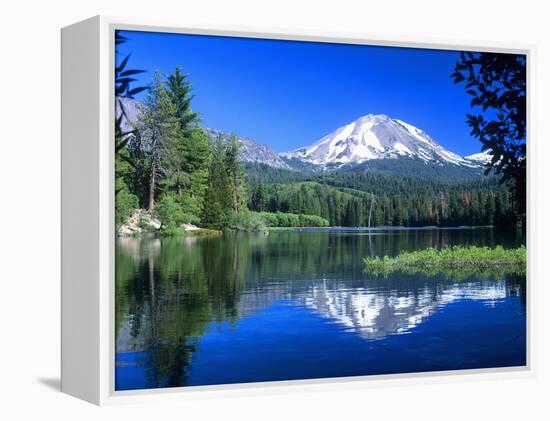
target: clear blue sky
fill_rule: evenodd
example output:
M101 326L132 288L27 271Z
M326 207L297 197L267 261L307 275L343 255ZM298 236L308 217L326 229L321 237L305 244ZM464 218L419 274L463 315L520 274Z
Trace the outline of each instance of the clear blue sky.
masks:
M469 135L465 114L470 111L469 96L465 94L463 85L455 85L450 77L460 53L451 51L287 41L124 31L128 41L118 48L121 55L131 52L130 67L145 70L134 87L149 82L155 70L168 73L180 64L192 83L195 97L192 104L193 110L201 114L204 126L221 129L267 144L277 151L286 151L312 143L339 127L369 113L389 115L419 127L448 149L463 155L480 152L481 144Z

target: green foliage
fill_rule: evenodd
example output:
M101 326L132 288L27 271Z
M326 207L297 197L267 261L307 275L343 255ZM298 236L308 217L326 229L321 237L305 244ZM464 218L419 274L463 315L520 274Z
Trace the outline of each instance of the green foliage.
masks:
M203 207L207 186L209 168L212 157L212 147L207 137L200 128L195 127L186 131L186 137L181 139L168 150L166 170L163 178L161 182L163 190L168 191L175 192L185 212L199 216Z
M131 215L132 211L138 207L138 197L131 193L126 189L122 189L116 196L115 205L115 224L117 228Z
M236 212L232 211L227 213L223 221L222 225L225 230L243 231L252 232L258 232L265 231L266 227L264 219L262 218L260 214L254 212L246 211Z
M205 195L205 200L202 215L202 220L206 226L216 229L222 228L222 223L226 212L230 207L230 195L228 175L225 166L225 156L226 146L224 141L220 137L213 142L212 151L212 157Z
M174 156L174 151L183 139L180 131L176 105L171 102L169 94L163 83L161 74L157 72L149 87L149 91L142 110L137 126L137 135L132 147L137 150L136 156L140 159L139 167L140 173L144 176L147 189L143 194L146 199L149 210L153 209L162 185L162 180L166 177L167 169L172 163Z
M164 226L178 226L185 222L185 215L175 195L171 193L167 193L162 196L161 200L156 204L155 209L155 213L158 217Z
M268 194L265 187L264 183L259 183L254 189L250 198L251 207L256 210L260 212L266 211L268 206Z
M268 227L328 227L330 222L326 219L316 215L298 214L277 212L277 213L266 212L257 213Z
M247 165L249 189L253 192L247 206L252 210L316 215L329 220L331 226L370 226L384 226L423 226L494 225L505 226L510 224L512 209L510 195L507 189L499 184L496 177L492 177L463 180L446 180L383 174L375 172L359 173L347 172L334 172L326 174L297 174L293 171L274 169L257 165Z
M187 215L186 219L198 222L203 208L212 154L212 145L202 129L197 125L198 115L190 110L191 98L191 85L178 67L168 78L164 78L160 73L156 73L149 87L148 94L140 109L134 135L117 157L117 178L121 178L132 193L139 198L140 205L153 210L157 201L164 196L177 203L180 212Z
M168 163L163 184L165 189L176 192L185 212L199 216L202 210L207 187L208 173L212 157L212 146L208 137L198 125L198 113L191 111L191 102L193 98L191 94L192 86L185 75L181 72L181 68L177 67L165 80L165 85L171 102L175 107L179 125L180 138L172 145L168 152Z
M185 131L192 129L194 123L198 122L198 113L192 112L191 107L191 102L193 98L191 94L192 88L192 84L187 80L188 75L182 73L182 69L178 65L173 73L169 74L165 83L169 93L171 100L176 106L181 128Z
M366 272L377 274L387 274L394 271L400 271L408 273L419 273L429 275L443 274L455 279L461 279L482 274L486 276L497 276L507 273L525 274L527 255L525 245L515 249L504 249L501 245L495 248L471 246L470 247L454 246L440 249L430 248L408 252L401 252L397 257L364 257L364 267Z
M452 76L455 83L465 82L466 92L472 96L471 106L481 108L481 112L476 115L467 114L468 125L472 128L471 134L482 142L482 150L491 150L492 158L487 167L487 173L492 171L501 176L502 182L509 183L512 189L516 209L522 219L524 218L526 207L526 73L526 56L514 54L480 53L463 52Z
M203 207L202 218L202 222L207 226L214 229L219 229L222 227L222 223L224 216L225 212L222 206L222 200L221 200L215 185L212 181L210 181L206 191L205 202Z
M239 159L240 145L235 135L230 137L225 149L225 158L224 163L227 174L227 178L229 183L230 205L231 209L235 212L240 212L246 208L247 194L245 180L244 168Z
M155 207L155 214L160 220L162 224L160 231L164 235L174 235L182 232L180 228L182 224L196 224L200 222L199 218L195 214L186 213L179 200L179 199L175 193L165 193L157 203Z
M130 216L133 210L139 207L139 201L137 196L131 192L128 186L128 181L131 180L132 169L127 158L127 150L121 152L119 156L115 160L115 224L117 228Z
M246 205L247 192L243 164L238 160L239 146L236 138L232 136L229 141L224 141L221 136L213 141L211 164L209 170L202 215L202 219L205 225L211 228L218 229L224 228L233 230L242 228L247 231L253 231L259 229L258 221L249 214ZM240 221L236 220L240 214L246 220Z
M171 237L183 235L183 232L181 228L177 226L173 225L167 225L160 228L160 234L164 237Z

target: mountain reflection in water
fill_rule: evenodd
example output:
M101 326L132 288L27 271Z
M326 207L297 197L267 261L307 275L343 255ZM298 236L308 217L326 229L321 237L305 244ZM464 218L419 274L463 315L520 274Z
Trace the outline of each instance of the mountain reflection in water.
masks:
M385 278L363 273L361 259L365 256L396 255L399 251L459 244L517 246L523 239L495 233L492 229L434 230L377 230L375 235L359 230L310 230L306 232L272 232L270 236L239 234L210 238L189 237L162 239L118 239L116 250L116 390L131 389L404 372L525 365L525 277L509 274L500 279L468 279L455 283L442 276L392 274Z

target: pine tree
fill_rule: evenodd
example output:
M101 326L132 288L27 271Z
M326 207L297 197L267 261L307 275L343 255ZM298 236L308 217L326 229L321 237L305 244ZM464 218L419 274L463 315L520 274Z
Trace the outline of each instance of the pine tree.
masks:
M226 152L227 146L223 139L220 137L213 141L212 152L212 158L208 175L208 180L202 214L202 220L208 226L215 228L220 228L227 212L230 209L231 201L230 187L228 173L226 167Z
M251 198L251 209L260 212L266 211L268 206L268 201L267 192L264 184L262 183L257 185Z
M165 84L169 98L175 108L179 124L180 135L177 143L173 144L170 153L170 164L167 170L166 185L177 194L180 204L185 212L190 214L199 215L202 209L208 182L208 174L212 152L212 147L209 138L198 125L199 120L198 113L191 111L191 102L193 98L191 94L192 86L185 75L181 72L181 68L177 67L166 79Z
M148 95L145 101L138 127L137 142L142 153L142 165L147 182L147 206L149 210L153 209L160 184L166 173L166 168L174 145L181 141L176 107L170 100L168 93L162 82L161 73L156 73L152 82L149 87Z
M231 200L230 204L232 211L239 212L245 209L247 200L246 195L245 175L243 166L239 159L240 144L234 135L230 138L226 148L225 161L225 168L228 176L230 196Z
M194 97L191 93L192 89L192 84L187 79L188 75L183 74L179 65L167 78L165 85L166 85L171 101L177 106L177 113L182 130L189 131L194 123L198 122L198 113L193 112L191 109L191 102Z
M215 181L212 176L209 180L205 194L205 200L202 213L202 222L206 225L213 228L220 228L224 215L224 211L219 196L219 192L216 186Z

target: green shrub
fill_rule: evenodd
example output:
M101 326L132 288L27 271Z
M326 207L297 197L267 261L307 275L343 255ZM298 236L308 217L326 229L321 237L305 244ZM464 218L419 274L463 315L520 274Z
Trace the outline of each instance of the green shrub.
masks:
M160 234L163 236L167 236L172 237L179 236L183 234L183 230L180 227L173 224L168 224L170 225L163 225L160 230Z
M329 226L329 222L327 219L314 215L283 213L279 212L275 213L267 212L259 212L261 213L251 212L258 214L264 221L266 226L273 227L325 227Z
M241 212L232 212L228 213L224 219L223 224L223 228L229 230L241 231L256 232L263 231L267 228L264 220L259 213L248 211L243 211Z
M123 189L116 194L115 201L115 223L117 227L118 227L126 221L131 214L134 209L138 208L138 197L127 190Z
M326 219L319 216L313 215L300 214L301 220L301 226L308 227L325 227L329 226L329 221Z
M188 224L199 225L201 222L200 217L199 217L196 215L184 212L183 214L182 212L182 223Z
M175 195L171 193L166 193L160 199L155 206L155 213L160 220L163 226L163 228L172 226L177 227L185 222L186 216L177 200Z
M187 217L186 223L190 223L191 220L198 222L198 217L195 215L199 215L201 212L201 206L196 198L190 197L188 193L184 193L179 196L172 195L174 199L179 205L182 211Z

